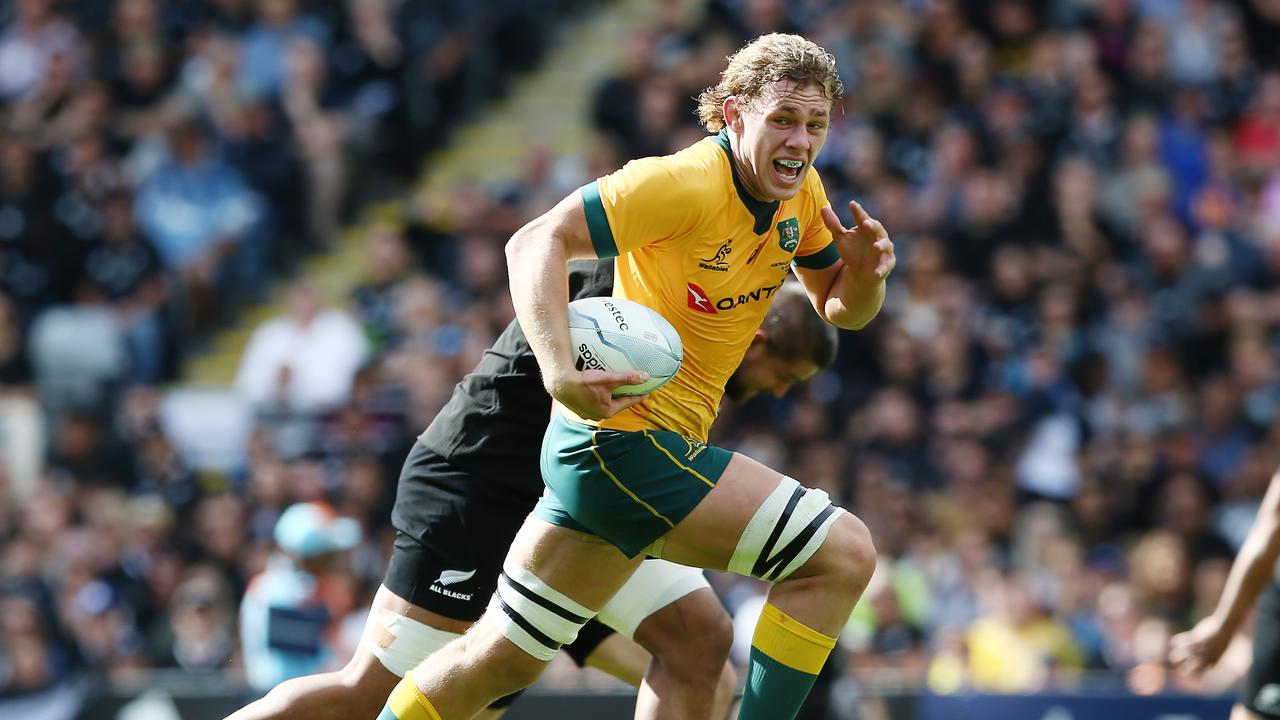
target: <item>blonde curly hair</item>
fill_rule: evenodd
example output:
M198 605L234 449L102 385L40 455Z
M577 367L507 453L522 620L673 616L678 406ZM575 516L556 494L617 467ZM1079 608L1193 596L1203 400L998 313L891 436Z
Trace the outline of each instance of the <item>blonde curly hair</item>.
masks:
M723 110L724 101L731 95L747 106L759 99L770 85L778 80L787 79L803 84L815 83L821 87L826 97L834 102L843 94L843 86L838 77L835 58L822 47L803 37L792 34L771 33L759 37L744 46L731 56L718 84L703 91L698 98L698 117L709 132L718 132L726 125Z

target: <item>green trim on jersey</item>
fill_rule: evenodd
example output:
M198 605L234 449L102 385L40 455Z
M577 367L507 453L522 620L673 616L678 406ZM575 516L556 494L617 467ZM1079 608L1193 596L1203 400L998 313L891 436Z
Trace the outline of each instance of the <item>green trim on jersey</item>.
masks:
M548 490L534 508L534 514L552 524L597 535L633 558L680 522L714 488L734 453L665 430L626 431L603 429L566 419L556 412L544 438L541 460L542 474Z
M830 266L840 259L839 253L835 246L834 241L817 252L809 255L801 256L796 256L792 259L794 265L805 269L818 270L826 268Z
M714 138L726 154L731 171L734 184L740 199L755 219L754 230L755 235L762 235L769 231L773 218L781 203L776 201L766 203L756 199L747 192L739 176L733 155L726 127Z
M598 258L604 259L619 256L619 251L600 197L598 181L593 181L579 188L584 207L592 244Z

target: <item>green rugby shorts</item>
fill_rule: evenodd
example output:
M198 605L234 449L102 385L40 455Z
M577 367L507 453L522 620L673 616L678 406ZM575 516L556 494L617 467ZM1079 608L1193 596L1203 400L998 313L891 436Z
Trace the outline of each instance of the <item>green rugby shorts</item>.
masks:
M541 470L547 489L533 511L537 517L558 526L594 534L608 541L631 558L639 554L689 514L718 481L734 453L666 430L625 431L602 429L567 419L555 412L544 438L541 456Z

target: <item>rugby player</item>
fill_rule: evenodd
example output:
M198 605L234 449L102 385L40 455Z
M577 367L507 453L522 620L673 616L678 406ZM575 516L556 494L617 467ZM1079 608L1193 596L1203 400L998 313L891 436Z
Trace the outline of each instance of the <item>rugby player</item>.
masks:
M255 718L345 718L374 716L393 687L414 665L469 627L480 615L497 582L503 560L515 534L545 489L537 468L542 435L551 412L551 400L543 388L534 357L517 323L512 322L466 378L417 442L402 471L392 518L398 534L384 580L375 597L358 651L342 671L289 680L231 717L235 720ZM641 687L636 718L724 718L737 683L732 668L725 663L732 632L724 610L699 571L654 559L642 568L600 616L611 628L593 620L565 650L580 665L591 665ZM729 395L740 402L759 392L784 393L798 380L835 359L836 332L811 313L803 292L792 286L782 292L730 383ZM576 263L568 279L573 298L610 295L613 284L613 261ZM498 717L513 697L500 699L483 717ZM651 665L649 654L627 638L632 638L659 659Z
M1229 720L1260 720L1264 718L1280 718L1280 571L1276 568L1280 555L1280 471L1273 475L1254 522L1232 565L1222 594L1214 611L1190 630L1173 637L1170 644L1170 662L1191 674L1199 674L1217 663L1242 624L1254 602L1258 601L1253 637L1253 659Z
M886 229L852 201L854 228L843 228L812 165L825 140L834 102L842 90L832 55L799 35L769 34L735 52L717 84L699 97L699 116L712 135L673 155L639 160L582 188L518 231L506 245L513 304L540 366L546 390L561 404L544 437L541 469L548 489L512 544L498 589L481 620L465 635L419 665L391 694L380 718L463 720L503 695L533 683L561 643L569 642L649 556L758 577L773 584L753 637L747 682L739 716L748 720L785 720L795 716L875 567L875 551L865 524L830 502L827 496L742 455L705 443L727 380L744 355L787 273L794 270L818 316L839 328L859 329L878 314L895 257ZM567 328L567 260L617 256L614 295L647 304L672 322L684 341L684 363L672 381L645 397L613 397L617 379L577 368Z

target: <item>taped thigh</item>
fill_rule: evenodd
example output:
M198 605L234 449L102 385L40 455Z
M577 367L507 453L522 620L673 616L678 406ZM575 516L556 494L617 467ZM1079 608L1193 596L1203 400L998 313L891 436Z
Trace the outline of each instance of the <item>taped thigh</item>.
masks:
M639 624L651 615L675 601L699 589L710 587L701 569L680 565L665 560L651 559L640 563L639 568L606 605L601 610L597 619L601 622L629 639L634 639L634 633Z
M806 562L820 547L833 523L844 511L832 504L826 492L801 486L796 480L784 476L778 486L761 505L744 530L728 566L729 571L773 582L782 581Z
M513 565L506 565L499 579L496 592L490 601L489 609L502 624L504 636L526 652L538 659L545 661L551 660L562 646L572 642L581 628L595 613L552 588L528 571Z
M385 608L375 608L369 615L361 641L389 672L401 678L423 660L461 635L431 627L421 622L399 614Z

